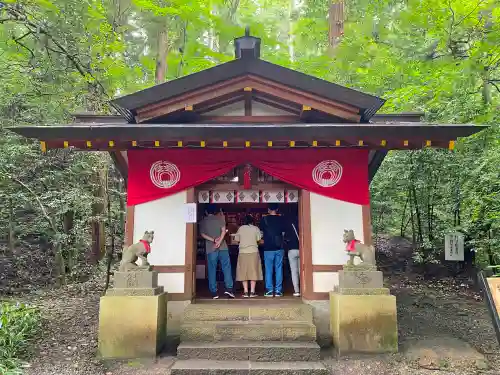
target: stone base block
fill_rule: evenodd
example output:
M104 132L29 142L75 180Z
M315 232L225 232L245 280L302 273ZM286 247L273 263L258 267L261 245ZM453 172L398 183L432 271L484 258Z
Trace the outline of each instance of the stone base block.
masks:
M387 288L337 288L336 292L339 292L340 294L347 295L390 295L390 290Z
M205 360L177 360L171 369L171 375L240 375L244 374L255 375L327 375L331 374L331 370L320 362L264 362L242 361L227 361Z
M364 263L361 263L356 265L352 264L349 264L343 265L343 270L346 271L377 271L377 269L376 265L372 265Z
M106 296L154 296L163 293L163 286L153 288L111 288L106 291Z
M177 351L177 359L183 360L196 359L224 361L236 360L241 361L270 362L280 362L289 361L293 362L312 361L320 361L320 348L318 344L314 342L264 342L230 341L228 342L212 342L208 343L200 342L184 342L179 345Z
M100 356L107 359L130 358L154 358L165 345L166 327L166 318L167 298L166 293L154 296L102 296L100 302L98 343Z
M114 272L114 288L156 288L158 285L158 272L152 271L132 271L128 272Z
M350 271L342 270L338 272L339 280L339 286L342 288L383 288L383 273L380 271Z
M397 312L395 295L345 295L331 291L330 296L330 326L334 344L337 354L341 355L354 352L363 353L397 352L398 346Z
M306 322L284 321L202 321L198 322L187 322L182 325L180 337L182 342L194 342L249 341L277 341L314 342L316 339L316 327L311 323Z

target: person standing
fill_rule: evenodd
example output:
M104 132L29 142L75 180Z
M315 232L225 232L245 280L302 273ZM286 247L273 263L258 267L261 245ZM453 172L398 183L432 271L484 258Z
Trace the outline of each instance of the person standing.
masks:
M293 285L294 289L293 297L300 297L300 268L299 245L298 220L294 219L287 220L287 223L285 233L285 237L287 245L288 251L288 256L291 275Z
M282 290L283 284L283 259L284 255L283 236L285 227L282 217L278 215L278 204L270 204L268 208L268 215L263 217L261 221L260 228L263 234L263 239L265 274L265 280L266 290L265 297L280 297L284 294ZM275 286L273 284L273 273L275 274L276 280Z
M224 278L225 290L224 294L230 298L235 298L233 291L233 282L230 258L227 244L225 240L226 230L226 225L224 216L222 210L217 210L216 206L209 204L206 210L206 216L200 224L200 230L201 236L205 239L209 287L213 299L219 299L217 287L216 273L218 262L220 262Z
M261 239L261 232L254 224L254 218L250 215L245 216L245 225L240 226L234 237L235 242L239 242L239 250L236 274L236 280L242 282L244 290L243 298L252 298L258 296L255 292L256 282L263 279L260 255L258 249L258 243ZM250 292L249 294L248 285L250 281Z

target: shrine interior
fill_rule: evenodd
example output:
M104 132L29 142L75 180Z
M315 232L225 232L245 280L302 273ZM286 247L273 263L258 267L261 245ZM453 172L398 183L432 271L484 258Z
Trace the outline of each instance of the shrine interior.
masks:
M228 231L225 238L228 245L234 284L234 291L236 295L236 299L242 299L243 289L241 282L236 282L236 269L239 250L238 249L238 244L231 241L231 234L236 233L239 227L244 224L245 215L250 215L254 217L255 225L259 227L262 217L268 214L268 203L226 203L216 205L218 209L220 208L224 214L226 222L226 227ZM205 241L201 236L198 229L196 239L197 243L196 250L197 258L196 265L196 299L211 299L211 295L208 289L208 283L206 263ZM293 288L286 248L283 264L283 286L284 298L288 297L292 298ZM284 203L279 205L279 214L286 217L286 219L298 219L298 203ZM218 290L223 292L224 288L223 274L219 264L217 270L217 276ZM263 295L265 291L264 281L258 281L256 288L258 296L264 298ZM199 204L197 214L200 222L204 216L207 204ZM264 274L263 249L259 245L259 251L261 259L262 269Z

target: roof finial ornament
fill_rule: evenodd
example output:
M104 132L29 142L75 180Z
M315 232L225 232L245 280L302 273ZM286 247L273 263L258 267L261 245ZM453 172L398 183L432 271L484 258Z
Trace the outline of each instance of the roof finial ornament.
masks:
M248 36L246 37L250 36L250 28L251 27L247 26L245 28L245 36Z

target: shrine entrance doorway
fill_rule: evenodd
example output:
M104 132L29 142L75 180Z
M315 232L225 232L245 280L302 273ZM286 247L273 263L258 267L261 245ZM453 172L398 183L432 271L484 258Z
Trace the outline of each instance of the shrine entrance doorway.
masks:
M235 300L243 300L243 288L241 282L236 282L236 270L239 251L238 244L232 241L231 234L236 233L239 227L244 224L245 216L250 215L255 219L255 225L259 227L260 222L264 216L268 214L268 207L270 203L278 203L279 213L288 222L293 222L301 226L299 212L300 189L285 183L257 169L251 169L251 188L246 188L243 184L245 168L248 174L248 167L242 166L234 169L228 173L198 187L195 192L198 210L197 214L198 223L204 218L207 205L213 204L224 213L228 233L225 238L228 245L231 262L232 275L234 283ZM196 300L212 299L208 286L208 281L205 242L197 229L194 239L195 264L193 268L194 286L194 293ZM284 298L292 298L294 292L290 269L286 247L283 265L283 288ZM224 280L222 270L218 264L217 274L218 290L224 291ZM259 297L264 299L265 287L264 280L257 282L256 291ZM263 275L265 271L262 247L259 247ZM224 299L221 292L221 300Z

